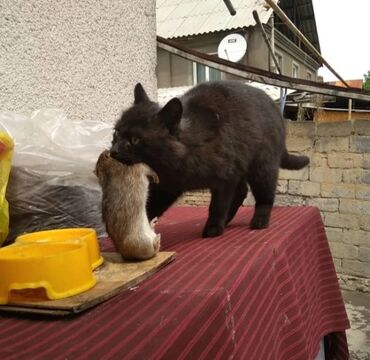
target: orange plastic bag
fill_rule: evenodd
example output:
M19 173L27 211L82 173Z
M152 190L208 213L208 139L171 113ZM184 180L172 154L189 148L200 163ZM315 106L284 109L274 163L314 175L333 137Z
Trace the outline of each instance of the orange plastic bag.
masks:
M11 166L11 161L13 153L14 144L12 138L8 134L4 132L0 132L0 246L5 240L8 234L9 228L9 216L8 203L5 197Z

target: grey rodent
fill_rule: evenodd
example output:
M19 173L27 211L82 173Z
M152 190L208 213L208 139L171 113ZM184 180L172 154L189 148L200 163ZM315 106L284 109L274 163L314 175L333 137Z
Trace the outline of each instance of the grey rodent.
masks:
M99 180L103 192L102 207L103 221L105 222L107 233L112 240L117 251L126 259L138 259L142 260L151 258L159 251L160 245L160 234L156 234L154 230L155 220L150 223L147 217L146 209L146 205L148 194L149 181L148 177L152 178L154 182L159 182L158 175L146 165L141 163L130 166L124 165L111 157L108 151L104 151L99 157L95 169L95 173Z

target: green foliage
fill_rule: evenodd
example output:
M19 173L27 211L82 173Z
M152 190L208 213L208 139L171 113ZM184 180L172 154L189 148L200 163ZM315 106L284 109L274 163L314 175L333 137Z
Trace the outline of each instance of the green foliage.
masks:
M367 74L364 74L364 81L363 88L366 90L370 90L370 71L368 71Z

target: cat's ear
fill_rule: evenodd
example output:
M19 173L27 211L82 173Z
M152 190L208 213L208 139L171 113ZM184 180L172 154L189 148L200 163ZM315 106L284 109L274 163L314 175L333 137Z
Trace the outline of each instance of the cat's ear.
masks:
M143 87L141 84L142 83L137 83L134 89L134 104L144 103L145 102L149 102L150 100Z
M168 129L171 134L175 134L178 128L178 126L180 122L183 110L182 104L180 100L177 98L173 98L165 105L159 113L158 116L160 120Z

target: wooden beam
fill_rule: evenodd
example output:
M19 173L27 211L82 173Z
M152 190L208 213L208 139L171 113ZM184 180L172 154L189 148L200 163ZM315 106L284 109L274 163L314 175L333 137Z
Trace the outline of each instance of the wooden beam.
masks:
M346 82L331 66L322 56L320 53L311 43L300 31L294 24L286 15L280 7L272 0L264 0L274 11L277 15L288 27L304 44L312 54L314 54L332 73L348 87L350 87Z
M157 36L157 46L162 49L176 55L191 61L196 62L215 69L249 80L269 85L321 94L361 100L370 102L370 91L354 88L347 88L335 86L303 79L294 78L269 72L265 70L231 62L211 55L205 54L187 47L172 40L165 39Z

